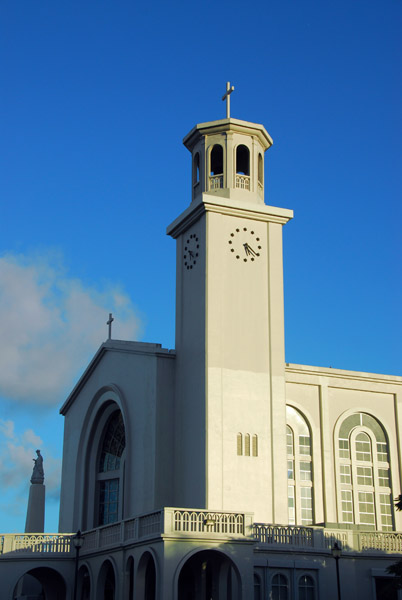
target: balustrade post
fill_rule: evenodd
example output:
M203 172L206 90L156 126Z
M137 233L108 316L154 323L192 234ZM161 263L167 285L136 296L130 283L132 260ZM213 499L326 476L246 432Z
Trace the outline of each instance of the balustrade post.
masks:
M253 535L254 514L255 513L244 513L244 529L243 534L247 537L252 537Z
M163 516L162 533L170 533L174 531L174 510L171 508L164 508L163 512Z
M318 527L313 529L312 534L312 544L313 548L325 548L324 529Z
M352 531L351 534L352 539L350 539L350 534L348 531L348 545L352 547L352 549L357 550L358 552L362 551L361 532L357 531Z
M14 550L15 542L15 536L12 534L5 534L4 537L3 550L3 554L6 553L10 552Z
M99 526L96 530L95 543L95 548L98 549L100 548L100 529Z

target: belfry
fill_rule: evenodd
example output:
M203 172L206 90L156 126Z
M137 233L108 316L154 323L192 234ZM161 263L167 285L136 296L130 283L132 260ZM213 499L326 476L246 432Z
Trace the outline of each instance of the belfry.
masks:
M397 599L387 567L396 561L402 549L402 518L392 504L402 489L401 448L402 377L285 363L282 231L294 212L268 203L265 152L274 144L264 126L230 117L230 99L234 88L229 82L222 100L226 103L226 118L196 125L182 141L191 154L189 169L191 190L182 212L166 229L176 243L176 348L164 349L160 344L111 339L112 314L108 317L109 334L60 410L65 419L59 534L4 537L0 566L2 585L8 598L104 600L314 600Z

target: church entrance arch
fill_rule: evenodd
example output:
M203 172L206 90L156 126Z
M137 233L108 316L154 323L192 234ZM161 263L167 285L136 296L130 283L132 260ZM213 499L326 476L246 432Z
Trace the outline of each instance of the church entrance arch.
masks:
M47 600L66 600L66 585L62 576L54 569L46 567L39 567L30 570L19 579L13 593L13 597L17 600L21 597L43 598Z
M154 558L150 552L146 551L141 557L138 565L136 581L136 597L139 600L156 600L156 570Z
M185 563L181 569L178 581L178 600L217 600L241 600L241 580L240 575L236 566L230 558L221 552L214 550L204 550L192 555Z

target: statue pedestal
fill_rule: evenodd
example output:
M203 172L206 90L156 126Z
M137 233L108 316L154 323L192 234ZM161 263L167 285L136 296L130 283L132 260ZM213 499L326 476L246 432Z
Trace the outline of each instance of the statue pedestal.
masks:
M42 483L33 483L30 487L28 505L25 529L25 533L44 533L45 506L45 485Z

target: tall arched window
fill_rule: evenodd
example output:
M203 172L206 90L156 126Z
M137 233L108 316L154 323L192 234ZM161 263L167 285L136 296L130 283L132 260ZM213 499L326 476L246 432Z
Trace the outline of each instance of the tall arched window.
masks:
M263 188L264 173L263 164L263 158L261 153L259 153L258 156L258 183L260 188Z
M373 417L365 413L356 413L346 418L341 425L338 436L337 473L339 490L338 497L340 521L346 523L353 523L372 528L388 531L393 529L393 517L388 442L382 425Z
M250 152L248 147L242 144L236 147L236 187L242 189L250 190Z
M312 457L312 447L310 430L306 420L301 413L292 407L286 406L287 432L287 460L288 482L288 512L289 524L295 524L308 525L313 523L313 480Z
M124 467L122 459L125 447L125 430L122 415L120 411L116 411L111 416L107 422L102 436L99 454L97 480L97 487L98 525L102 525L115 522L122 518L121 507L122 486Z
M287 577L284 575L279 573L272 576L271 587L271 596L272 600L288 600L289 594L289 585Z
M214 189L223 188L223 147L219 144L215 144L212 149L210 153L210 167L209 188L213 190Z
M236 147L236 173L249 176L250 174L250 152L247 146L242 144Z
M261 600L261 582L259 576L258 577L255 573L254 576L254 600Z
M304 575L300 577L298 587L298 596L299 600L314 600L315 596L315 586L314 581L312 577L308 575Z
M200 153L196 152L193 159L193 186L194 186L199 183L200 179Z

